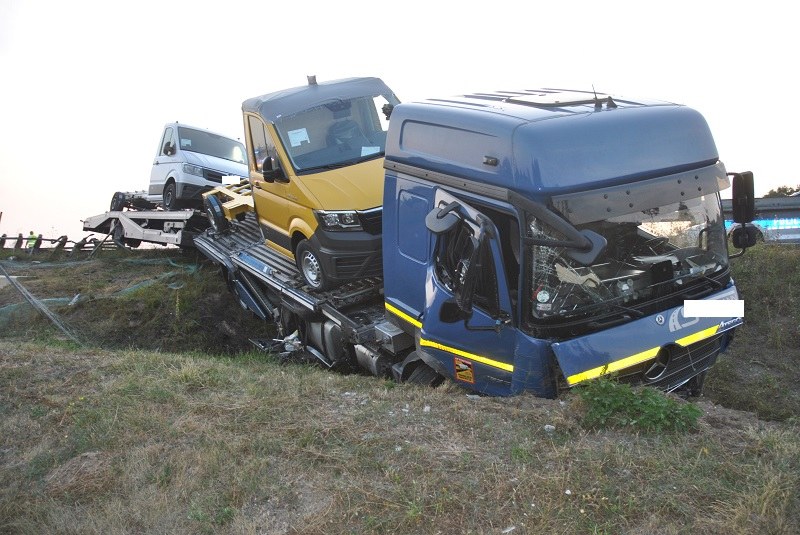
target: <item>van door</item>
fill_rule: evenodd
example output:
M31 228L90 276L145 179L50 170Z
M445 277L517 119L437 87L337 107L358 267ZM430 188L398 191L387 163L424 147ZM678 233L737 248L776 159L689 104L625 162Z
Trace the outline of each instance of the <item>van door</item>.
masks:
M161 196L167 179L171 171L179 161L178 153L177 134L173 126L167 126L163 133L151 171L150 182L148 192L150 195Z
M434 209L426 220L429 229L437 235L436 245L429 263L426 285L426 301L418 345L425 361L440 373L479 391L495 395L510 394L517 335L511 321L511 304L497 229L489 218L437 187Z
M283 166L286 181L277 180L270 182L264 179L264 166L269 157L281 161L276 146L269 131L260 118L254 115L246 115L250 155L249 154L250 180L254 202L254 207L264 239L279 246L287 254L291 255L291 239L288 232L289 205L286 197L289 186L288 179L288 170Z

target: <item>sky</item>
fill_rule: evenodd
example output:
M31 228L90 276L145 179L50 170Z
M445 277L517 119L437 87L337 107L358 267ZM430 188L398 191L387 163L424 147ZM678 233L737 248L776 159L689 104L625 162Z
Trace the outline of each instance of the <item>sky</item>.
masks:
M243 139L241 104L247 98L306 83L307 74L323 81L356 76L377 76L392 88L402 102L474 92L558 87L602 92L630 98L649 98L685 104L700 111L709 123L722 161L729 171L754 171L757 197L781 185L798 186L800 177L792 155L798 150L800 107L779 95L793 92L800 39L790 1L739 2L704 0L659 2L623 1L422 2L417 0L388 2L345 0L326 2L228 0L224 2L159 1L117 2L81 0L0 0L0 234L41 233L47 238L67 234L72 240L85 236L81 220L107 211L113 192L145 190L164 123L179 121Z

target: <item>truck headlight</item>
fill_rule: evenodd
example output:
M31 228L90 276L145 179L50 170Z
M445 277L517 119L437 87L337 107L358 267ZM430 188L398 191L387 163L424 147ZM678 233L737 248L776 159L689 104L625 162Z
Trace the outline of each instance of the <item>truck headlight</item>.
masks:
M202 177L204 176L202 168L198 166L190 164L184 163L183 166L183 172L185 173L194 175Z
M354 211L320 211L314 212L320 224L325 230L334 231L343 231L362 230L359 220L358 213Z

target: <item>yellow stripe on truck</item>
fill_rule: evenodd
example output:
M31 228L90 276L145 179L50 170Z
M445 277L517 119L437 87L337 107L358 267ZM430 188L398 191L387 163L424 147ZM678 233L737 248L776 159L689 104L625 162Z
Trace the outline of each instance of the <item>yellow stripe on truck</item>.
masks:
M662 347L658 346L607 364L568 377L567 381L570 386L586 380L593 379L606 374L621 370L646 361L656 357ZM675 343L683 347L690 345L715 335L718 331L720 325L716 325L685 337L676 340Z
M711 327L704 330L698 332L692 335L676 340L677 344L683 347L687 346L702 340L710 337L716 334L719 328L719 324Z
M629 367L654 358L658 353L661 347L656 347L624 358L568 377L567 381L569 385L573 385L583 381L596 378L603 375Z
M491 359L454 348L432 341L424 339L420 339L420 346L426 347L430 347L454 354L464 358L468 359L509 372L513 372L514 368L513 365Z
M435 348L477 362L504 370L504 371L513 372L513 365L491 359L478 355L444 345L430 340L420 339L420 345L422 346ZM419 329L423 328L420 321L385 301L385 309L395 315Z
M389 303L385 302L385 306L386 310L390 312L416 327L416 328L421 329L422 327L422 323L416 319L400 310Z

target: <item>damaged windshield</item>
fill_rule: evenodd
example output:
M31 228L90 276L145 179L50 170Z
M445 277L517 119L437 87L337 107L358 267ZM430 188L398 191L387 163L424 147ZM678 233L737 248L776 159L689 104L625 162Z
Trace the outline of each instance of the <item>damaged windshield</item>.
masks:
M275 126L291 161L297 171L307 171L334 168L364 160L383 156L390 113L393 106L398 103L394 95L373 95L332 101L276 120Z
M566 248L527 244L526 261L527 281L530 285L530 319L537 321L625 311L642 316L637 306L652 299L684 293L686 288L702 281L715 289L724 284L712 277L727 273L728 260L725 232L717 194L713 194L578 225L578 230L591 230L603 236L608 241L604 251L591 265L582 265L571 258ZM535 218L530 216L527 227L527 238L558 240L564 238Z

